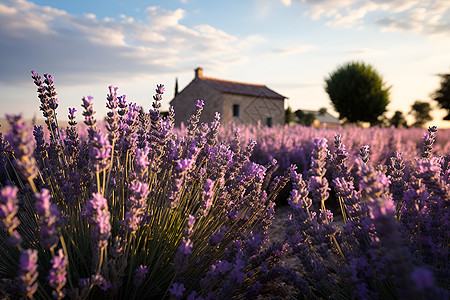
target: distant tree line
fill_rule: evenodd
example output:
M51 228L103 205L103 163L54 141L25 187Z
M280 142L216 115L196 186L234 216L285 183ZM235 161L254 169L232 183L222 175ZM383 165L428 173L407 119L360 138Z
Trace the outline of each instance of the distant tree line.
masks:
M403 112L398 110L389 119L384 115L387 111L387 106L390 102L389 93L391 86L387 86L382 77L372 66L363 62L350 62L338 67L325 78L325 90L329 96L333 107L338 114L342 124L357 124L368 123L372 126L419 127L423 126L432 119L430 114L433 108L429 102L417 100L411 105L411 109L407 114L413 117L414 121L409 125ZM444 120L450 120L450 74L438 74L441 78L441 86L434 92L430 96L433 100L437 101L440 108L447 110L447 114ZM292 111L290 107L286 111L285 118L286 124L294 121L307 126L311 125L315 119L315 115L311 113L307 113L301 110ZM322 114L327 113L325 108L318 112Z

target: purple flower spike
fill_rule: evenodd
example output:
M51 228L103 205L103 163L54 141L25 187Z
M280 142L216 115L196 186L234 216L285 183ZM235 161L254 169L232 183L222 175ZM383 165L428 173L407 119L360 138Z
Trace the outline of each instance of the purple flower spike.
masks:
M1 221L0 225L2 229L12 232L20 223L19 219L16 216L18 209L18 201L17 197L18 187L5 186L1 191L0 198L0 217Z
M78 111L74 108L68 108L69 112L69 113L73 118L75 116L75 112Z
M162 99L162 95L165 91L165 88L163 84L159 84L156 89L156 93L153 97L154 101L152 105L155 110L159 109L161 106L160 102Z
M140 265L135 271L135 276L134 285L137 287L139 287L142 283L146 276L148 272L148 270L147 266Z
M169 290L169 291L171 295L172 296L178 299L179 299L182 297L185 290L185 288L183 284L182 283L180 284L176 282L174 282Z
M93 108L92 99L94 98L91 96L86 97L88 98L84 97L82 99L83 104L81 105L85 110L82 115L85 117L85 124L90 127L88 129L90 139L92 139L95 133L99 132L98 131L96 127L96 121L94 117L95 112Z
M363 145L359 150L358 156L359 154L359 156L362 160L364 164L367 164L369 160L369 153L370 155L369 146L367 145Z
M91 226L91 230L94 240L94 244L100 248L107 246L109 237L111 236L110 213L108 209L107 200L99 193L93 193L93 198L88 200L84 209L84 214L87 218Z
M429 127L427 133L424 134L423 139L423 148L422 155L421 155L423 160L429 160L431 156L431 152L436 139L437 127L435 126L431 126L433 127Z
M58 242L58 230L62 223L61 218L61 214L55 204L50 201L51 197L48 189L42 189L40 193L35 194L36 200L35 204L36 210L39 216L39 222L40 226L41 238L40 242L43 247L49 249L56 247Z
M193 215L189 215L187 220L187 224L184 230L185 232L185 234L188 238L193 232L193 228L196 220L194 216Z
M16 158L14 161L14 165L19 172L21 176L25 179L33 178L37 176L38 172L36 161L33 155L34 153L34 139L24 122L21 115L12 116L7 114L6 116L9 123L11 127L10 132L8 136L9 142L13 149Z
M31 298L36 291L38 287L38 283L36 281L38 277L39 273L37 271L38 251L31 249L22 250L19 262L19 266L18 279L21 292L26 296Z
M52 266L47 277L49 285L55 290L51 292L54 299L62 299L65 295L65 291L64 287L66 283L66 279L67 273L66 269L67 265L67 260L64 254L62 249L59 249L57 255L51 260Z
M204 206L203 210L203 214L205 217L208 213L211 207L213 198L214 190L213 191L214 185L214 181L208 178L205 182L203 187L202 196L203 206Z
M178 248L184 255L189 256L191 254L192 250L192 243L190 239L184 239L183 237L183 240L179 248Z
M89 154L93 168L96 172L100 172L108 168L110 162L111 152L111 146L107 138L103 135L98 133L94 133L92 141L92 146L90 150Z
M18 211L19 205L18 207L17 191L18 191L17 187L6 186L1 190L0 199L0 227L9 232L10 236L11 236L8 242L11 246L16 246L20 244L22 240L21 236L16 230L20 223L20 221L16 215Z
M197 107L202 108L204 105L204 101L202 100L197 100L196 105Z

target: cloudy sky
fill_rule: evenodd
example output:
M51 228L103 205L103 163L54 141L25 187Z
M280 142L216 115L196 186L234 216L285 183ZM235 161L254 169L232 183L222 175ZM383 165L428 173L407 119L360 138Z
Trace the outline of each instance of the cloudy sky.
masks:
M175 78L178 77L180 90L192 80L195 67L202 66L205 76L266 85L289 98L287 103L294 109L318 109L324 106L333 111L328 96L324 90L324 78L338 66L353 60L360 60L373 65L391 87L391 101L389 111L401 110L406 114L415 100L432 102L429 95L440 86L440 79L436 74L450 72L450 0L230 0L226 1L184 0L151 1L145 0L32 0L0 0L0 85L2 114L23 112L26 117L32 117L38 110L39 102L30 75L31 69L41 74L49 73L54 76L60 104L58 115L65 119L68 107L76 107L81 118L81 97L90 95L94 96L94 108L101 114L105 113L105 97L110 84L120 87L118 91L148 110L156 84L163 83L167 88L163 106L166 110L173 95ZM438 120L443 114L436 110L435 116Z

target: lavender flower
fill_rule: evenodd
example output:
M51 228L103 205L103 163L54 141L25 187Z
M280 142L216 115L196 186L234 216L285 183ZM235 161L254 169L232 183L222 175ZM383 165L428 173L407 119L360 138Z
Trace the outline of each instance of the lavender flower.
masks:
M108 206L107 201L100 193L92 193L93 198L88 200L84 209L84 214L88 220L91 225L91 231L94 239L94 243L98 248L102 248L106 246L111 235L110 214L108 210Z
M334 145L336 149L332 158L333 172L333 177L343 177L348 178L349 176L347 168L345 165L345 161L348 159L349 155L350 154L346 151L345 146L342 142L341 137L341 135L335 135Z
M423 139L423 148L422 155L421 155L423 160L427 160L430 159L433 146L434 143L436 139L437 127L435 126L431 126L433 127L429 127L427 133L424 134Z
M67 273L66 269L67 267L67 259L64 254L62 249L59 249L56 256L53 257L51 261L52 266L47 277L49 284L54 290L52 291L52 295L54 299L63 299L65 296L65 291L64 287L66 283L66 279Z
M53 77L48 74L44 74L45 79L43 83L40 75L34 71L31 71L33 80L35 84L38 88L38 96L41 102L40 110L43 112L43 116L48 119L53 119L54 115L54 111L57 106L57 101L54 97L57 95L54 91L53 81Z
M122 117L127 114L128 110L128 105L126 101L126 95L122 95L122 96L117 97L119 110L118 112L121 117Z
M99 133L96 125L96 121L94 117L95 111L94 111L92 102L93 98L92 96L88 96L87 98L85 97L82 98L82 107L86 110L82 113L85 118L85 123L88 127L89 138L91 139L93 138L95 133Z
M78 111L74 108L68 108L69 112L68 119L69 117L69 122L67 123L71 126L74 126L78 123L75 120L75 112Z
M162 95L165 91L165 88L163 84L159 84L156 89L156 93L153 97L154 101L152 105L155 110L159 109L161 106L161 104L159 103L162 99Z
M217 111L215 114L214 120L215 121L211 122L209 130L206 136L208 145L210 146L214 146L216 144L220 126L220 115Z
M194 136L197 129L197 126L200 119L200 116L204 106L204 101L202 100L197 100L194 110L192 114L187 123L188 123L187 126L188 136Z
M184 239L183 237L183 240L179 248L178 248L180 252L187 256L189 256L191 254L192 248L192 243L190 239Z
M362 160L364 164L367 164L369 160L369 155L370 151L369 150L369 146L367 145L363 145L359 150L358 156L359 154L359 156Z
M148 184L140 181L135 181L131 183L129 188L130 192L130 197L126 203L127 211L125 214L125 219L120 223L123 225L131 232L134 233L138 228L140 226L145 214L145 212L147 205L146 199L149 193L149 189Z
M106 128L109 134L108 138L111 144L117 139L119 135L120 123L120 117L117 111L118 105L119 105L117 97L117 87L109 86L109 90L110 92L107 96L107 102L106 107L110 110L107 112L106 123L107 121Z
M171 296L176 298L179 299L183 296L184 291L186 290L183 283L179 284L181 283L174 282L169 290Z
M189 256L191 255L193 246L192 241L188 238L183 237L182 241L175 256L174 261L175 270L179 273L181 273L186 270L188 262Z
M9 232L10 235L9 244L14 246L19 246L22 240L21 236L16 229L19 225L20 221L16 215L19 209L17 195L18 190L17 187L6 186L1 190L0 199L0 227L5 230Z
M32 179L37 176L38 172L36 161L33 155L34 151L34 147L33 138L29 133L30 132L25 125L22 119L21 115L12 116L7 114L6 116L9 123L11 127L10 132L8 136L9 142L14 150L14 154L16 158L14 161L14 165L24 179Z
M214 187L214 183L211 179L207 178L205 182L203 188L202 194L203 212L203 216L206 216L209 212L212 204L214 191L213 189Z
M36 145L34 154L36 159L42 160L46 155L46 151L47 145L44 139L44 135L43 126L39 126L35 125L34 128L33 134L35 139Z
M307 198L308 194L309 194L308 189L308 184L302 179L302 175L297 173L295 170L297 168L295 165L291 165L288 170L291 179L292 185L292 189L289 196L287 200L289 204L292 208L300 208L304 206L307 208L309 208L311 204L311 200Z
M65 143L67 151L67 157L69 157L72 161L73 163L78 158L79 152L79 139L78 132L77 123L75 120L75 115L76 109L74 108L69 108L69 113L68 117L69 119L69 123L68 121L69 126L67 129L67 136L65 140Z
M0 210L1 228L11 233L17 228L20 223L19 219L16 215L19 209L17 196L18 188L10 186L6 186L1 190L0 199Z
M21 253L19 261L19 269L18 276L19 286L22 293L26 296L31 298L36 291L38 287L38 282L36 282L39 274L37 270L38 266L37 264L38 258L38 251L31 249L23 249Z
M13 151L8 141L4 138L2 133L0 131L0 166L5 166L7 161L7 158L8 154L13 152ZM0 126L1 128L1 123Z
M190 237L192 235L193 231L193 229L195 222L196 221L194 216L193 215L189 215L186 222L186 226L184 230L184 233L186 237Z
M104 135L98 133L94 133L92 140L92 146L90 149L89 155L91 160L92 167L96 172L100 172L108 168L110 162L111 154L111 146L107 140Z
M311 160L311 165L308 174L310 178L310 186L309 190L314 203L321 203L321 206L324 210L324 202L329 196L328 189L329 191L328 182L325 176L326 171L326 167L327 147L327 139L323 138L322 139L316 138L313 141L313 148Z
M135 276L134 285L137 287L139 287L142 283L147 275L148 271L148 267L146 266L140 265L135 271Z
M62 225L61 214L55 204L50 201L51 197L48 189L42 189L40 193L35 193L36 200L35 204L36 210L39 216L39 219L41 238L40 242L43 248L51 249L57 246L58 240L58 231L60 226Z

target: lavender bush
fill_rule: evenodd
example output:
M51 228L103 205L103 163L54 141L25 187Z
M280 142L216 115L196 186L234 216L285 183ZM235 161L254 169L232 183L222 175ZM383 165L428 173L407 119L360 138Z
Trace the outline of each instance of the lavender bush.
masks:
M69 126L64 130L59 128L56 110L58 105L52 76L46 74L43 81L39 74L32 72L47 127L35 127L32 133L20 116L7 116L11 129L6 139L1 139L1 166L13 165L6 184L1 190L0 205L0 250L3 256L0 261L1 295L9 298L68 299L114 298L119 299L177 298L213 299L258 293L263 270L272 269L284 251L282 245L267 246L267 231L274 214L274 197L287 181L281 178L271 185L269 194L265 191L274 162L264 166L248 161L256 142L251 141L245 148L237 144L230 145L218 141L219 115L209 124L198 124L204 102L199 100L189 121L187 135L179 136L173 132L174 117L172 109L167 118L162 118L159 109L164 87L157 85L152 110L144 114L140 107L126 99L125 95L117 96L117 87L110 87L106 105L108 109L104 130L96 121L93 97L82 98L84 122L87 133L83 133L77 123L74 108L69 109Z

